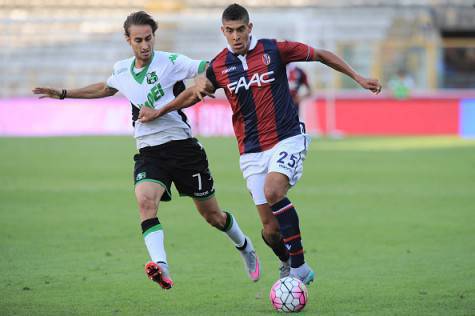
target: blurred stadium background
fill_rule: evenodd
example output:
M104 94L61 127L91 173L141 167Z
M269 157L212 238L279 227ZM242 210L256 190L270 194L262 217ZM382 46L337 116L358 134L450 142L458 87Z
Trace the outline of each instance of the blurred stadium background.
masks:
M385 89L382 96L375 98L360 89L349 79L317 63L302 63L301 67L307 71L314 94L304 105L303 115L312 133L369 135L460 134L467 137L475 136L475 101L475 8L472 0L330 0L252 0L240 2L249 7L255 36L297 40L336 52L363 74L381 79ZM0 0L0 66L3 71L0 84L0 135L125 134L130 132L130 124L116 124L129 120L123 116L129 114L128 105L120 97L104 102L98 102L97 113L91 113L91 102L70 102L79 106L88 103L88 122L94 121L96 127L64 124L65 116L46 115L55 101L42 101L35 105L31 89L36 86L73 88L104 80L110 75L113 64L118 60L130 56L131 52L123 37L122 23L129 12L143 9L153 14L159 22L156 49L182 53L197 59L210 59L225 46L225 41L220 32L220 14L229 1L193 0L170 1L130 0L15 0ZM204 135L231 135L232 131L228 120L230 113L221 99L215 106L204 109L197 107L188 111L197 133ZM38 118L32 111L38 111L40 106L43 120L29 121L30 132L24 127L14 127L9 119L14 110ZM407 91L393 91L390 84L401 70L410 81ZM96 126L102 121L109 127L101 129Z

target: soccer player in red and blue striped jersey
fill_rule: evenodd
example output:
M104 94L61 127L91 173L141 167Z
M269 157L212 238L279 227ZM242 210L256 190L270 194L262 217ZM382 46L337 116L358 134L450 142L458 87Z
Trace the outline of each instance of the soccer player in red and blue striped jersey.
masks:
M305 71L301 68L295 65L297 63L292 63L287 66L287 75L289 83L289 90L293 100L294 104L297 108L297 111L299 111L299 107L301 100L311 95L311 87L309 83L308 77ZM299 92L304 90L301 88L305 88L305 94L302 94Z
M310 61L314 53L314 49L304 44L293 42L264 39L256 40L253 36L250 40L249 53L245 56L234 53L232 49L226 48L210 62L206 75L215 88L223 88L233 110L233 121L234 129L238 142L240 154L261 152L271 148L280 141L301 133L298 115L289 91L285 65L292 61Z
M297 183L303 173L303 165L310 139L299 121L298 114L290 93L286 72L286 65L291 62L304 61L319 61L326 65L351 77L362 87L376 93L380 92L381 86L378 80L365 78L357 73L346 63L333 53L296 42L267 39L257 39L251 35L252 27L247 10L238 4L234 4L227 7L223 13L221 29L228 43L228 47L222 50L209 64L205 77L194 86L187 89L173 101L162 108L154 110L142 108L139 119L145 121L152 120L168 112L193 105L205 96L213 96L214 91L222 87L233 110L232 120L240 154L240 166L263 224L262 236L264 240L273 250L283 263L281 271L290 263L288 273L308 284L314 280L314 272L305 261L297 212L293 204L287 197L288 190Z

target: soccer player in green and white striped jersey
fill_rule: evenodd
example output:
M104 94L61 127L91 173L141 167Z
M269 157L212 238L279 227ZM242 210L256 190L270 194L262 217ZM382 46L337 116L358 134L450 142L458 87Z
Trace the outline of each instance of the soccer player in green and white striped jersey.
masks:
M59 99L70 98L90 99L108 97L120 92L130 101L132 108L135 138L139 153L134 156L135 164L134 172L135 186L135 194L139 210L143 235L151 260L145 267L146 275L165 289L170 289L173 285L169 272L164 244L164 235L162 226L157 216L159 201L171 201L171 183L174 183L180 195L188 196L192 198L197 209L208 223L224 232L231 240L242 256L249 276L255 282L260 277L259 262L250 239L243 234L234 216L220 208L215 197L214 182L208 167L208 161L204 149L198 141L192 137L190 126L184 113L180 111L171 112L151 122L143 123L138 120L140 108L146 107L157 109L172 101L185 88L183 80L195 77L206 69L206 62L192 59L182 55L154 50L155 32L159 26L147 12L139 11L129 15L124 23L125 36L135 56L115 63L112 75L106 81L77 89L34 88L33 92L42 98L47 97Z

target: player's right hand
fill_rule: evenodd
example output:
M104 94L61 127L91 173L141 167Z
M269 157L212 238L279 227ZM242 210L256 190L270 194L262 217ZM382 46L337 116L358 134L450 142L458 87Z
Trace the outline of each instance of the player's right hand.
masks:
M359 85L365 89L372 91L374 94L378 94L380 93L382 89L382 86L379 81L380 80L367 78L361 76L357 76L356 80Z
M32 90L32 92L35 94L40 95L39 97L40 99L45 98L50 98L59 99L61 94L61 91L55 89L49 88L37 87Z
M195 80L195 84L193 87L193 93L199 100L203 101L203 98L207 96L213 98L215 98L214 94L208 90L210 90L210 84L209 80L205 77L204 76L200 76Z
M161 116L161 115L160 111L144 106L143 105L140 109L139 115L138 116L138 120L142 123L150 122Z

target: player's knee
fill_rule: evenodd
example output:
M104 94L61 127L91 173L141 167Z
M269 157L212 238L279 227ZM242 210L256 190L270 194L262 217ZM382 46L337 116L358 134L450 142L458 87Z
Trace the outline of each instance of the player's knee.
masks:
M156 213L157 211L158 206L154 199L144 196L143 196L138 199L138 204L139 210L141 214L148 215L152 215Z
M267 186L264 188L264 192L267 202L271 205L272 205L278 202L284 198L286 193L285 190L280 189L279 187Z

